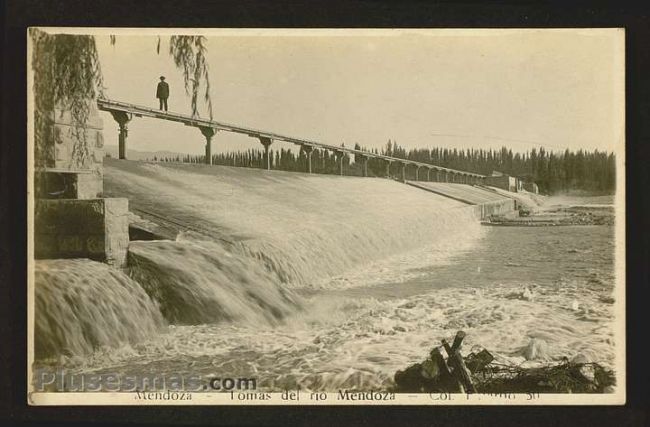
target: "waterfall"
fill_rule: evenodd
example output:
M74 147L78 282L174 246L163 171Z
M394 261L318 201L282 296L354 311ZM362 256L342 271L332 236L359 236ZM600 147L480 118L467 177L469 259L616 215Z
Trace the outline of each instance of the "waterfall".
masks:
M175 241L136 241L129 243L128 266L125 272L89 260L52 260L36 262L36 358L64 354L85 354L99 347L139 342L156 333L167 323L174 325L196 325L228 322L236 324L276 326L305 307L300 289L330 289L339 286L368 286L369 269L381 281L400 269L399 256L424 248L417 256L423 266L447 259L481 236L481 228L470 208L459 202L386 179L310 175L235 168L153 164L130 162L106 162L105 191L108 196L128 197L133 212L149 212L206 233L184 233ZM338 275L351 276L362 271L360 282L336 281Z
M87 354L102 346L114 347L126 343L134 343L142 341L158 332L165 326L165 322L156 302L145 293L141 286L122 272L105 264L83 259L70 260L40 260L35 263L35 357L39 359L61 355L78 355Z

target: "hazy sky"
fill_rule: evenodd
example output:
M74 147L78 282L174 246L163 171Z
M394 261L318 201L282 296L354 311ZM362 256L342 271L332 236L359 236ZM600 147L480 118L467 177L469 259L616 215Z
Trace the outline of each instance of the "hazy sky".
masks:
M215 119L289 135L349 146L357 142L366 147L384 146L389 138L406 147L497 148L506 145L518 152L542 146L549 150L586 148L612 151L623 145L624 66L622 30L535 30L437 31L285 32L239 31L231 30L208 35L208 58ZM156 54L156 35L125 35L113 30L96 37L108 98L158 108L155 91L159 75L165 75L171 89L169 110L190 114L190 100L184 91L182 76L168 54L168 29L155 32L162 35L161 54ZM202 153L204 141L198 130L176 123L136 117L129 126L128 148L150 151L161 150ZM213 139L213 152L262 146L253 138L220 132ZM117 144L117 125L107 113L103 113L106 143ZM110 46L108 34L117 34L117 45Z

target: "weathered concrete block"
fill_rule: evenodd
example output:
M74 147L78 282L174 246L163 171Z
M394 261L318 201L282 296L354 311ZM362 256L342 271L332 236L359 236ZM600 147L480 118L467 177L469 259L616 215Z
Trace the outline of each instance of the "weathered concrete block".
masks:
M41 200L36 201L34 222L35 226L35 258L88 258L118 266L124 266L129 239L128 199L119 198L78 200L73 199Z
M62 170L58 171L52 170L38 171L35 175L35 196L39 199L93 199L102 197L103 193L103 179L102 168L91 171L72 171Z
M102 197L103 193L103 175L101 169L100 169L88 174L76 174L76 191L75 198L80 199L92 199Z

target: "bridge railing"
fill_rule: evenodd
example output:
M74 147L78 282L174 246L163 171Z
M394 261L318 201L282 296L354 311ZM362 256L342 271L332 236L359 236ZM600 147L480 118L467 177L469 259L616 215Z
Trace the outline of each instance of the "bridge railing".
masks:
M201 118L174 112L163 111L153 108L108 99L100 98L97 103L99 109L110 113L119 125L120 129L118 142L120 159L126 159L126 141L128 133L128 122L134 117L148 117L177 122L198 128L206 139L206 163L211 164L212 160L211 151L211 141L216 131L224 131L242 134L259 139L265 149L266 167L270 169L269 147L273 141L282 141L302 146L307 154L308 162L308 172L311 172L311 153L314 148L322 149L334 152L339 158L340 172L343 176L343 153L353 154L360 157L363 161L364 176L367 176L367 160L371 158L380 159L387 162L387 175L389 175L390 164L394 162L401 165L401 179L405 181L405 169L408 165L417 167L416 179L420 168L426 168L429 181L431 171L435 171L437 175L444 174L441 180L439 176L435 181L470 183L477 183L485 176L479 174L452 169L421 162L373 153L368 151L328 144L307 139L293 137L276 133L218 121Z

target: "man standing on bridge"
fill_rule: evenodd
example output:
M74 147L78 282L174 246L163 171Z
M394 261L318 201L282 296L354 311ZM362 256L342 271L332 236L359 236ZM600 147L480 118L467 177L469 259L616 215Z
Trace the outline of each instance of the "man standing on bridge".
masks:
M160 75L160 81L157 86L156 96L159 100L160 107L158 108L161 110L168 110L167 101L169 94L169 85L165 81L165 77Z

